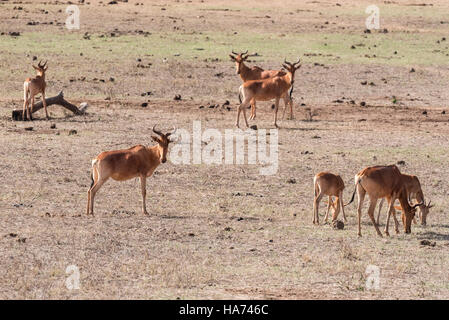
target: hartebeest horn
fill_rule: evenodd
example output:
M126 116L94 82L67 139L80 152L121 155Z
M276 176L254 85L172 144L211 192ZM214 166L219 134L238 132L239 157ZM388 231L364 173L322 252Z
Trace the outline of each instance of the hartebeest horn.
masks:
M410 207L413 209L415 209L417 207L424 205L424 202L423 202L416 204Z
M175 133L177 129L176 127L173 127L173 130L165 135L167 136L165 137L168 137Z
M157 134L161 136L163 135L163 133L155 129L155 128L157 125L158 124L154 125L152 131Z

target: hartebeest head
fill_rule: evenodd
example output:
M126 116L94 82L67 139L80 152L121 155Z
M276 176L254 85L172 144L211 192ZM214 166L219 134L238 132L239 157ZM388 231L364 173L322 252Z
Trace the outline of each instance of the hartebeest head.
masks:
M424 202L419 203L414 205L410 205L410 204L407 197L405 196L407 192L406 191L405 186L404 186L401 191L402 195L401 194L398 198L401 204L402 209L403 207L403 212L401 216L404 228L404 232L407 233L411 233L411 224L415 216L416 210L417 207L425 205L424 204Z
M291 72L291 85L293 85L294 81L294 77L295 71L301 67L300 61L300 57L297 62L293 63L293 64L289 62L284 59L284 64L283 62L282 67L286 69L290 74Z
M152 139L156 142L157 142L161 152L160 153L160 159L161 163L165 163L166 161L166 157L168 149L169 143L174 142L168 138L176 131L175 127L174 130L165 134L155 129L156 125L151 130L159 136L152 136Z
M426 205L425 202L420 206L420 214L421 225L425 226L426 224L427 215L428 215L430 210L428 210L434 206L435 205L431 205L431 201L429 201Z
M236 64L236 73L239 74L241 73L241 69L243 65L243 62L247 60L249 56L254 56L257 54L248 54L248 49L246 52L238 53L232 51L232 54L229 55L232 61L234 61Z
M44 61L46 62L42 64L41 61L39 61L38 66L32 65L35 70L36 70L38 75L42 77L44 77L45 73L46 72L48 68L47 63L47 61Z

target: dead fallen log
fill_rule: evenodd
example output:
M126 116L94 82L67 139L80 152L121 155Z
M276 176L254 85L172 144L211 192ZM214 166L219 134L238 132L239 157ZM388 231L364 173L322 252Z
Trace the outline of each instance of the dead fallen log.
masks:
M56 105L54 104L59 105L72 112L76 115L80 115L84 114L85 110L81 110L76 106L65 100L64 97L63 91L61 91L58 95L53 97L47 98L45 99L47 106ZM12 118L14 121L18 121L22 120L23 113L22 109L18 110L16 109L12 111ZM43 108L43 102L41 101L39 102L34 104L33 109L32 107L33 113Z

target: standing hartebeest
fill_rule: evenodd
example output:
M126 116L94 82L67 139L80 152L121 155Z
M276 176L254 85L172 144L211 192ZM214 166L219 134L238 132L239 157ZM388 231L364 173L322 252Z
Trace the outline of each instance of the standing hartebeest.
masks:
M337 218L341 207L345 223L347 220L345 214L343 203L343 191L345 187L344 183L341 177L337 175L327 172L321 172L316 174L314 178L314 193L313 216L313 224L319 224L319 217L318 212L319 204L323 196L328 195L328 204L327 211L325 217L325 222L327 222L330 208L333 205L332 196L336 197L334 204L334 212L332 216L332 221L335 221Z
M137 177L140 177L142 197L143 198L142 207L143 214L148 214L146 207L146 178L151 176L160 163L165 163L169 144L171 141L169 138L175 131L164 134L153 127L153 132L159 136L152 136L152 138L157 144L151 147L146 147L142 145L135 146L128 149L102 152L97 157L92 160L92 184L88 191L87 214L93 214L94 199L95 195L103 184L110 178L118 181L122 181Z
M402 179L404 184L405 184L409 200L414 199L419 203L423 204L419 206L418 214L418 218L420 218L421 224L426 226L427 216L430 210L429 209L433 207L430 200L426 205L425 201L420 182L417 176L414 175L402 174ZM379 224L379 220L382 206L385 199L382 199L379 204L379 209L377 219L377 224ZM397 221L394 215L395 224ZM413 220L416 225L415 217Z
M417 207L423 204L419 203L411 206L408 201L406 186L403 182L402 175L396 165L380 166L368 167L360 171L355 177L355 189L348 206L354 199L357 190L358 196L358 205L357 209L358 217L358 235L361 236L361 210L366 193L370 198L370 205L368 210L368 214L375 228L378 235L382 236L374 217L374 213L378 198L386 198L389 205L385 229L385 234L389 236L389 221L394 205L395 199L399 200L403 213L402 217L405 233L411 233L411 223Z
M246 115L246 108L254 98L255 101L267 101L275 99L275 108L274 123L275 127L278 127L277 122L277 115L279 104L279 100L283 98L286 107L289 102L290 106L290 111L292 115L292 102L288 93L288 91L294 82L295 71L301 67L300 60L295 63L284 61L283 67L288 71L284 76L275 76L271 78L260 80L254 80L248 81L241 85L239 89L239 93L242 93L243 101L239 106L237 115L236 126L239 127L239 120L241 111L243 111L244 118L246 126L249 127Z
M286 74L284 70L265 70L257 66L249 67L244 63L248 58L252 56L256 56L256 54L248 54L248 51L241 53L236 53L232 50L232 54L229 55L232 61L236 62L236 72L240 77L243 83L247 81L253 80L257 80L270 78L278 75L282 76ZM251 102L251 114L249 119L252 120L256 118L256 101L253 99ZM240 100L240 94L239 97Z
M34 103L34 99L35 95L42 93L42 101L44 108L47 120L49 119L45 97L46 82L45 81L45 72L48 70L47 61L42 65L40 60L37 67L33 65L33 67L37 72L36 77L32 78L27 78L24 83L24 101L22 118L25 122L26 119L32 120L32 115Z

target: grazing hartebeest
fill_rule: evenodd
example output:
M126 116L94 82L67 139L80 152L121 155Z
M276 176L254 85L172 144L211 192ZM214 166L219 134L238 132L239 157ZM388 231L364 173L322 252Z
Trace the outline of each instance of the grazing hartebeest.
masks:
M247 55L248 51L241 53L236 53L232 51L233 56L230 54L230 59L236 63L236 72L240 77L243 83L247 81L253 80L257 80L270 78L277 75L282 76L286 74L286 72L282 70L265 70L257 66L254 66L250 68L243 62L249 58L247 57L256 56L255 54L248 54ZM253 99L251 102L251 114L249 119L252 120L256 118L256 101ZM239 97L240 100L240 94Z
M404 184L405 184L409 200L414 199L419 203L423 203L419 207L418 214L418 218L420 218L421 224L426 226L427 216L430 210L429 209L433 207L430 200L426 205L425 201L420 182L417 176L413 175L402 174L402 179ZM381 199L379 206L379 209L377 219L377 224L379 224L379 220L382 206L383 206L384 199ZM394 215L395 224L397 221ZM416 225L415 217L413 220Z
M325 222L327 222L328 218L329 211L331 206L333 206L332 196L336 197L334 204L336 204L334 207L334 211L332 217L332 221L335 221L337 218L341 207L343 212L343 216L345 221L347 221L345 214L343 203L343 191L345 187L344 183L341 177L337 175L327 172L321 172L316 174L314 178L314 189L313 220L313 224L319 224L319 217L318 212L319 204L323 196L328 195L328 204L327 211L325 217Z
M239 106L237 115L236 126L239 127L239 122L240 112L243 111L244 118L246 126L249 127L246 115L246 108L254 98L257 101L267 101L275 99L275 107L274 124L277 128L277 115L279 104L279 100L283 98L286 107L288 102L290 105L290 111L292 115L292 102L288 93L289 88L293 85L295 71L301 67L299 59L296 63L292 63L284 61L283 67L288 70L284 76L276 76L271 78L260 80L254 80L248 81L241 85L238 92L243 94L243 101Z
M32 115L34 103L34 99L35 95L42 93L42 100L47 120L49 117L47 110L47 105L45 99L45 92L46 86L45 77L45 73L48 68L47 61L42 65L40 60L37 67L33 65L33 67L37 72L36 77L32 78L27 78L24 83L24 101L22 118L25 122L26 119L32 120Z
M159 136L152 136L152 138L157 144L151 147L146 147L142 145L135 146L128 149L102 152L97 157L92 160L92 183L88 193L87 214L91 213L93 216L93 208L95 195L103 184L110 178L119 181L128 180L139 176L141 184L141 189L143 201L142 206L142 210L144 214L148 214L146 207L146 178L151 176L160 163L165 163L169 144L172 141L168 138L175 131L164 134L153 127L153 132Z
M359 172L355 177L355 189L348 206L354 199L357 190L358 196L358 205L357 209L358 215L358 235L361 236L361 209L366 193L370 198L370 205L368 211L369 215L378 235L382 236L374 217L375 207L379 198L386 198L389 205L385 229L385 234L389 236L389 221L394 205L395 200L398 199L404 213L402 217L405 233L411 233L411 222L414 216L417 206L423 205L419 203L412 206L408 203L407 191L400 172L396 165L382 166L368 167Z

